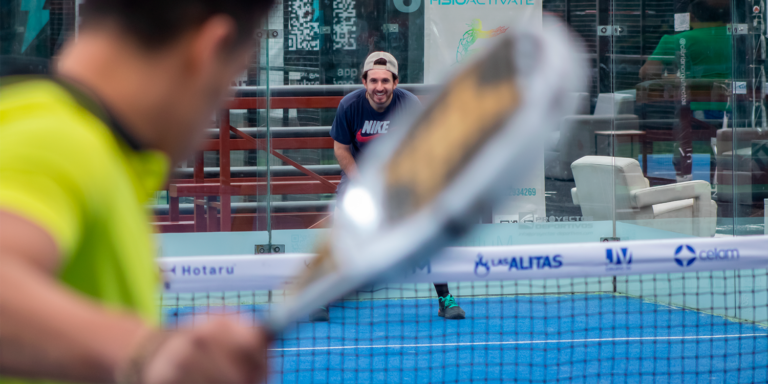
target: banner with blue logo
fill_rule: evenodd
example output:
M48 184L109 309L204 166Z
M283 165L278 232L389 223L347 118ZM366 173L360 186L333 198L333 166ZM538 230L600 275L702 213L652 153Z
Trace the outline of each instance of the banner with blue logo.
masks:
M768 235L726 238L692 238L604 243L587 243L496 247L461 247L447 248L433 258L399 272L390 281L407 283L495 281L590 277L725 270L762 269L768 267ZM281 289L291 284L293 278L307 266L314 255L309 254L260 255L161 258L158 262L163 275L165 292L196 292ZM354 268L349 268L348 273L355 273Z

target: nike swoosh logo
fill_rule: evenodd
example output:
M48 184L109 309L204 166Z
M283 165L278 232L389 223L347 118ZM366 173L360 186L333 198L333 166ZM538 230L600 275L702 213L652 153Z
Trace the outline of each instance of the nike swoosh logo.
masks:
M362 136L362 130L357 131L356 140L361 143L366 143L371 140L379 136L381 134L377 134L369 136Z

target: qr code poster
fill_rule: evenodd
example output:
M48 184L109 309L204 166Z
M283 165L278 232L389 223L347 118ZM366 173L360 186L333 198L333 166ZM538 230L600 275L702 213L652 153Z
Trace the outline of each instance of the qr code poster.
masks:
M355 0L333 0L333 49L353 50L357 48L356 42L357 32L356 27L357 21L357 17L355 9Z
M317 13L313 6L313 0L291 0L290 5L288 40L288 51L303 50L311 50L316 51L320 49L319 28L319 22L315 21Z

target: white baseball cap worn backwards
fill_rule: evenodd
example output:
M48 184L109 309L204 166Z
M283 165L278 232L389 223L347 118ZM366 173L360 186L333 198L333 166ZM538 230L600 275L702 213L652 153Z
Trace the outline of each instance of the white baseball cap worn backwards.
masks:
M375 69L380 69L387 70L394 74L394 75L398 75L398 64L394 56L386 52L380 51L371 53L367 58L364 64L363 71L364 73L370 70ZM379 59L385 59L387 63L384 65L374 64L374 62Z

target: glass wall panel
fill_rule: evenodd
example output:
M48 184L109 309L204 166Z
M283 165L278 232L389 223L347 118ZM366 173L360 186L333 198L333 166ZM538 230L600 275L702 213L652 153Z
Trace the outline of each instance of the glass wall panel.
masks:
M723 175L717 180L719 184L717 189L718 199L721 190L725 191L724 213L732 216L733 235L743 235L763 233L760 229L765 225L764 214L766 191L766 146L768 135L765 113L765 26L764 19L765 11L757 11L765 5L758 2L747 0L732 0L731 5L732 20L733 89L731 99L733 119L732 130L722 130L718 132L718 138L726 147L722 149L717 148L723 160L718 164L718 169L723 168Z
M66 41L75 31L76 8L74 0L55 0L39 5L39 11L29 10L27 1L19 0L4 1L0 7L0 56L2 60L0 68L0 76L4 76L16 74L42 74L51 72L50 58L55 57Z
M161 245L160 256L206 256L195 261L166 258L179 265L164 269L166 292L193 278L199 292L168 295L161 299L166 326L177 327L183 317L230 313L253 320L286 298L284 288L301 255L284 258L229 258L233 255L315 252L317 242L328 234L344 180L356 169L348 157L395 126L397 110L376 110L378 97L394 92L386 85L383 93L362 78L365 59L373 52L388 51L398 63L397 86L427 104L449 72L519 23L530 22L538 29L565 23L581 41L589 78L583 90L567 95L577 107L531 145L541 149L536 155L509 166L510 179L523 172L500 203L469 219L476 223L466 237L454 239L456 274L432 274L432 260L413 270L415 283L368 286L337 303L313 302L331 325L300 323L297 332L281 336L272 351L274 381L369 381L373 377L429 382L507 380L545 382L574 377L659 378L698 369L696 379L716 379L749 370L735 363L707 370L723 361L725 337L741 344L747 364L760 365L751 338L764 336L768 317L765 269L734 271L728 263L711 270L701 264L738 258L744 237L732 249L700 248L698 238L768 234L768 136L765 4L760 0L279 0L257 30L248 69L232 83L233 97L210 120L204 146L174 168L168 184L148 202ZM80 0L8 0L0 4L0 75L50 73L66 39L75 38ZM455 328L436 313L446 314L449 291L459 299L468 316ZM699 347L702 364L681 363L696 342ZM664 254L652 255L659 239L676 239ZM590 242L596 251L568 244L558 249L552 244ZM628 365L624 346L642 352ZM535 248L478 249L532 244L543 245ZM571 270L584 272L579 278L560 278ZM349 111L356 99L361 110ZM451 278L443 285L435 276Z
M617 226L630 225L622 239L631 237L640 231L661 230L658 236L713 236L763 233L764 208L758 179L765 173L754 160L752 145L759 154L760 140L765 130L762 114L764 102L763 89L762 16L750 1L677 1L660 4L646 1L634 2L615 0L611 3L612 47L609 53L613 93L626 104L626 111L616 110L615 132L609 137L616 175L615 196ZM624 114L632 114L632 123L626 126Z
M391 53L397 60L400 86L425 97L423 88L409 86L423 82L424 8L403 5L398 2L339 0L332 1L284 0L278 3L271 16L269 27L271 31L280 31L277 38L268 38L269 88L270 105L268 122L272 149L271 153L270 233L271 242L294 251L310 252L313 238L330 226L336 198L336 188L342 178L342 171L334 154L334 141L330 134L339 103L345 95L362 88L362 70L365 59L371 52L384 51Z
M585 92L572 95L579 106L542 145L543 158L530 160L538 169L532 180L523 180L510 191L510 199L479 217L477 232L461 243L467 245L498 245L571 241L597 241L616 236L622 240L668 237L758 234L766 232L764 203L768 195L768 139L766 135L764 8L751 0L544 0L541 13L564 20L581 39L591 75ZM255 252L255 244L283 244L284 250L310 251L311 239L330 225L341 174L330 132L341 98L362 87L362 65L369 52L389 51L399 63L399 86L427 102L440 78L435 68L449 68L505 31L510 26L471 12L450 22L438 18L436 1L279 0L260 30L249 69L235 82L237 97L212 119L206 148L178 166L166 190L159 191L151 203L159 232L252 232L237 249ZM51 72L50 59L55 58L67 38L76 34L78 0L47 1L39 12L29 11L27 2L16 0L3 3L1 25L2 74ZM597 164L602 162L613 169L598 177Z
M449 67L460 60L464 41L468 52L483 44L483 40L506 30L506 26L493 24L487 19L476 22L467 14L465 23L449 23L434 16L437 2L412 1L410 5L399 2L284 0L277 9L284 21L283 37L268 40L270 45L283 41L282 47L270 49L271 103L272 143L277 143L277 135L291 131L295 142L304 141L301 149L275 149L306 169L301 170L284 159L277 161L278 166L292 167L297 176L311 181L311 187L299 194L272 188L272 230L327 228L336 196L317 175L332 183L339 182L341 169L337 164L328 136L340 98L362 87L361 75L364 58L374 51L387 51L397 59L399 66L399 87L415 94L423 101L427 101L433 87L422 84L440 80L428 80L425 73L440 67ZM509 191L510 199L477 219L480 224L471 236L461 241L462 245L505 245L573 241L596 241L613 236L612 208L607 218L599 219L582 214L582 209L574 203L571 189L575 186L569 165L578 158L596 151L595 137L584 130L613 130L612 101L610 106L600 105L594 114L600 80L597 69L597 47L595 3L570 4L565 1L548 1L543 4L544 13L567 19L584 39L587 58L595 75L584 93L572 95L578 101L579 109L561 122L564 127L574 121L581 125L573 132L558 132L559 138L549 138L547 143L542 143L542 158L533 160L538 170L532 180L521 182ZM601 82L611 84L611 71L604 71ZM442 55L443 64L434 58L435 52ZM303 238L302 232L291 232L293 237ZM456 39L443 37L458 32ZM288 221L288 209L295 216Z

